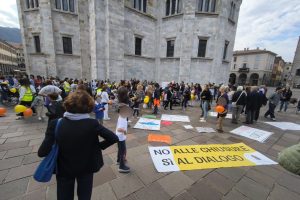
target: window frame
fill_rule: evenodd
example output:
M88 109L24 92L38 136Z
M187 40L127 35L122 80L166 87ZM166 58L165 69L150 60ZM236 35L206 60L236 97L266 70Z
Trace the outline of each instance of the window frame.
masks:
M217 3L218 3L217 0L197 0L196 3L197 1L196 9L197 11L195 12L210 13L216 13Z
M207 49L208 39L210 38L204 37L198 37L198 50L197 57L200 58L205 58L207 53ZM204 55L202 51L202 53L200 56L200 43L201 41L205 41L205 44Z
M138 56L142 56L142 47L143 37L136 35L134 36L135 40L135 54L134 55ZM138 52L137 49L138 51L137 46L137 39L141 40L140 41L140 47L138 48L140 48Z
M33 39L34 45L35 53L42 53L41 43L40 34L33 34ZM37 37L38 39L38 44L37 41Z
M167 16L171 16L175 15L180 14L182 13L182 9L183 1L181 0L166 0L165 5L166 10L165 14L166 18Z
M62 35L62 40L63 54L72 55L73 53L73 43L72 36L68 35ZM66 44L64 40L65 39L70 39L71 44L70 42L69 45L70 43L70 47L64 45Z
M170 38L166 40L167 44L166 52L166 56L167 58L171 58L175 56L175 44L176 38ZM173 45L171 45L172 43L173 41ZM170 42L170 47L169 45ZM171 55L170 53L171 51Z
M148 0L133 0L133 2L132 7L136 10L140 11L141 12L147 13L147 10Z

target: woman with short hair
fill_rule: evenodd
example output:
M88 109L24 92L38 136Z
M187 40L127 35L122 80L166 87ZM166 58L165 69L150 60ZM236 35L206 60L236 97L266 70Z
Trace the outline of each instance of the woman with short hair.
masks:
M50 152L55 141L57 142L59 149L57 160L56 176L57 184L57 200L70 200L74 199L74 193L75 179L77 183L77 195L79 200L87 200L91 199L93 180L93 174L99 171L103 164L103 160L101 150L105 149L118 141L118 137L111 131L99 124L97 120L90 118L89 113L93 112L94 104L94 99L85 91L81 90L77 90L74 92L69 94L64 103L66 111L57 128L57 137L55 137L55 131L58 121L59 120L53 120L48 126L45 134L45 138L38 151L38 157L46 157ZM104 140L100 142L98 136L101 136Z

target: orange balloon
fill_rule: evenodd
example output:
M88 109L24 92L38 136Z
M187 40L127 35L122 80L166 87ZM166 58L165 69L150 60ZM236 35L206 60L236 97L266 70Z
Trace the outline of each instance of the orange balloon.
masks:
M0 116L5 116L6 112L7 112L6 108L0 107Z
M215 110L217 111L215 112L222 113L226 110L225 109L224 107L219 105L220 106L216 106Z
M23 113L24 117L31 117L33 114L33 112L31 108L27 108Z

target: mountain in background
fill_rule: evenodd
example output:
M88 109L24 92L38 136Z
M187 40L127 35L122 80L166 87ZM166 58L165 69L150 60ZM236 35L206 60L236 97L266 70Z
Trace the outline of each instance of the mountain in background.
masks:
M20 29L16 28L2 27L0 25L0 39L3 40L10 42L17 43L22 43L21 36L21 34Z

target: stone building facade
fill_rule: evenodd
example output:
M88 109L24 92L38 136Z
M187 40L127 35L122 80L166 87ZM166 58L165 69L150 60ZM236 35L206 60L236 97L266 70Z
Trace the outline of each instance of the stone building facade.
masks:
M251 85L263 85L261 84L270 85L271 83L271 78L276 54L270 51L264 49L264 51L258 48L253 50L246 48L244 50L234 51L232 60L231 64L231 68L229 77L229 81L231 84L246 85L244 84Z
M283 60L281 56L276 56L275 59L273 67L271 79L271 83L269 83L273 86L279 86L283 83L281 82L284 69L285 65L285 61Z
M38 75L77 78L118 80L134 78L160 81L180 81L206 83L208 82L227 83L231 57L234 45L239 12L242 0L24 0L17 0L21 29L23 40L26 64L28 73Z
M300 36L298 42L298 43L295 54L293 62L292 71L293 80L293 84L291 84L295 87L299 87L300 89Z
M282 77L282 81L281 79L282 84L287 85L293 86L292 85L293 76L292 71L292 65L294 65L290 62L286 62L283 70Z
M0 40L0 75L4 75L5 76L10 75L14 73L14 70L16 70L18 65L17 62L17 53L16 48L12 45L5 41Z

